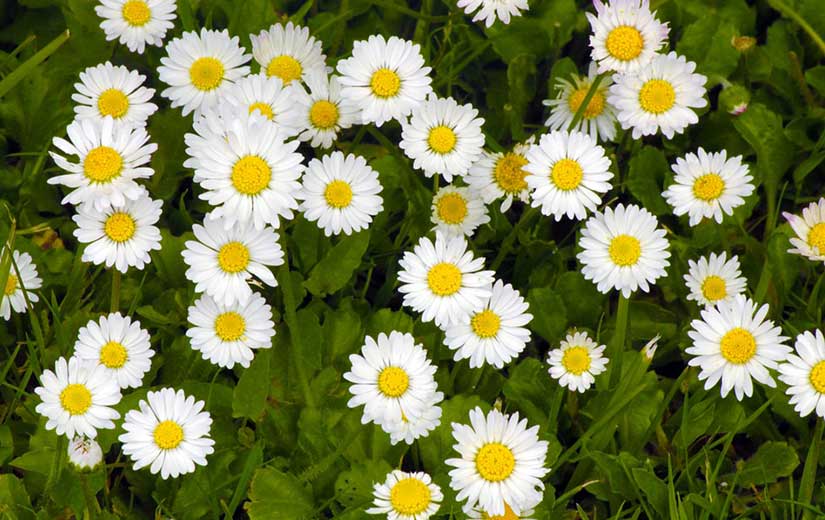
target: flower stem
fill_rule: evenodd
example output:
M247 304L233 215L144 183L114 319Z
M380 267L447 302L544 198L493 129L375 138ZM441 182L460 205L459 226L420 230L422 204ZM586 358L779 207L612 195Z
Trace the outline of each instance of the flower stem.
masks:
M110 306L110 312L118 312L120 305L121 277L121 272L117 269L112 269L111 301Z
M518 231L523 228L531 222L534 216L536 216L538 212L536 208L531 207L523 212L520 219L513 228L509 234L505 239L495 259L491 265L490 269L496 271L501 264L512 247L513 244L517 237Z
M303 395L306 406L310 408L316 408L315 400L310 387L308 377L304 367L301 362L300 357L303 353L301 333L296 311L297 302L295 300L295 295L292 285L292 278L286 261L281 271L281 280L279 284L281 288L283 296L286 318L286 323L289 329L290 337L290 350L289 355L293 362L295 369Z
M817 468L820 456L820 450L823 432L825 429L825 422L821 418L817 418L817 422L811 443L805 461L799 493L799 503L803 505L810 505L812 500ZM811 510L806 508L803 514L803 520L808 520L813 518Z
M615 331L612 339L610 351L610 383L609 388L614 388L618 384L621 373L621 361L625 343L627 331L629 314L629 299L620 293L617 310Z
M91 519L97 518L101 512L101 509L98 501L96 495L92 493L91 489L88 482L88 475L84 473L79 474L81 485L83 491L86 507L89 513Z

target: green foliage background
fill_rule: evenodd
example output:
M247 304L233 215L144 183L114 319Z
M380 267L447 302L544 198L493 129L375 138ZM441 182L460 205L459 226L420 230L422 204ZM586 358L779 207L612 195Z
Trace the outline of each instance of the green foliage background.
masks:
M144 272L132 271L123 279L120 310L136 317L150 331L156 355L144 388L125 395L119 411L130 409L152 388L171 385L208 402L217 447L206 468L171 482L131 468L112 431L100 432L107 465L87 478L103 509L99 514L84 496L80 478L66 465L66 441L45 430L32 392L42 368L71 353L78 328L109 309L111 274L81 262L69 207L60 206L61 193L45 181L58 170L45 153L72 118L71 87L82 69L107 60L138 70L160 91L155 72L164 50L151 46L142 57L106 41L89 0L6 0L0 13L0 73L7 81L22 63L68 29L71 36L44 63L26 69L21 81L0 95L0 198L7 209L0 218L0 234L34 257L44 283L35 314L16 315L0 329L0 518L120 517L231 518L364 518L372 485L394 467L427 470L447 495L437 518L461 518L443 461L452 455L451 421L465 422L471 406L490 407L498 398L506 412L520 411L549 443L547 491L536 518L790 518L823 516L825 494L818 462L823 421L799 419L781 389L757 388L754 397L741 402L702 389L694 369L686 369L687 328L699 309L685 301L687 260L722 250L739 255L752 297L771 304L771 315L789 335L822 326L823 266L786 254L790 232L779 212L794 211L823 194L825 68L822 64L825 14L821 0L653 0L660 19L670 22L672 48L698 63L698 71L709 77L709 105L697 124L672 140L655 137L635 141L626 136L610 149L616 179L605 203L636 202L655 213L667 229L673 255L668 275L650 293L632 297L626 344L618 373L605 374L592 391L578 396L561 389L546 373L545 356L570 327L589 330L603 343L616 343L616 295L603 296L579 272L575 259L577 225L543 218L520 218L521 206L504 217L492 208L492 222L478 230L471 247L530 300L534 338L522 357L504 370L471 371L465 362L454 363L437 329L401 309L396 286L397 259L428 232L433 187L398 150L399 125L354 128L336 146L365 156L381 176L385 209L368 232L330 240L300 216L286 225L283 240L289 267L278 270L279 288L262 291L274 307L277 332L272 349L259 351L249 369L220 370L199 358L186 341L186 309L195 297L179 252L207 210L183 165L183 136L192 122L155 95L160 108L147 127L159 149L151 161L156 174L146 183L154 199L164 199L163 248ZM586 0L532 0L528 15L487 29L473 23L448 0L178 0L178 21L169 38L200 27L227 28L249 49L249 35L287 18L306 25L323 42L329 65L348 54L353 42L376 32L416 40L432 68L436 93L474 104L484 117L488 148L502 150L544 129L542 99L553 96L554 79L585 70L589 57ZM413 333L438 364L437 381L446 398L442 426L412 447L393 445L379 427L359 424L360 411L346 408L348 355L359 350L364 336L394 329ZM673 178L668 164L697 146L746 156L759 188L722 226L708 221L694 228L673 216L659 193ZM720 90L733 82L753 94L748 111L736 118L719 107ZM645 362L638 348L657 333L663 335L652 365ZM757 44L743 53L731 44L737 36L754 36Z

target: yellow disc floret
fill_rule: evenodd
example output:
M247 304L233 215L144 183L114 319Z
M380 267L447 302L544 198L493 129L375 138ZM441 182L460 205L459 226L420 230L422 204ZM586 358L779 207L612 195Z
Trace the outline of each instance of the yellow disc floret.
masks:
M604 110L606 101L604 96L600 91L596 91L591 98L583 112L583 118L589 120L599 116ZM591 86L588 84L572 92L568 98L568 105L571 113L576 114L581 106Z
M129 0L123 4L122 11L123 18L130 26L137 27L144 26L151 18L151 10L146 2L142 0Z
M166 420L159 423L155 428L153 436L155 443L160 449L169 450L177 448L183 440L184 434L182 427L174 421L170 420Z
M274 114L270 104L261 102L251 103L248 110L251 115L254 111L258 111L261 115L265 116L269 120L273 120Z
M506 446L497 442L491 442L482 446L477 453L475 459L475 466L480 476L484 479L490 482L499 482L508 478L512 473L515 467L515 458L512 451Z
M123 159L119 152L112 148L107 146L100 146L90 150L85 157L83 165L85 175L90 182L97 183L107 183L118 177L121 173L123 165Z
M59 397L61 405L64 409L72 415L82 415L91 407L92 401L92 395L85 385L74 383L66 386L61 392Z
M452 225L461 224L467 216L468 210L467 202L463 196L456 192L450 192L440 197L436 203L436 209L439 218L447 224Z
M234 187L240 194L251 196L257 195L269 186L272 174L270 166L260 157L256 155L246 155L237 161L232 168L231 179Z
M641 33L637 28L626 25L620 25L611 30L606 39L605 44L607 52L614 58L621 61L630 61L638 57L641 53L644 47L644 39Z
M407 478L398 481L390 491L390 502L395 512L404 515L417 515L424 512L430 504L431 495L428 486L423 482L416 478Z
M553 165L550 176L553 183L559 190L567 191L576 189L580 185L583 178L583 169L577 161L567 158L562 158Z
M378 388L386 397L397 398L404 394L408 388L409 384L409 376L403 369L395 366L390 366L385 368L379 373L378 380Z
M239 340L245 334L245 320L240 314L234 311L230 311L221 314L216 318L214 326L216 335L224 342L231 342Z
M454 150L457 142L457 137L454 131L450 127L443 125L439 125L430 129L427 142L431 150L439 154L447 154Z
M396 72L387 68L380 68L373 73L370 82L370 87L374 96L381 98L388 98L395 97L398 93L401 86L401 82L400 78Z
M726 360L734 364L743 364L748 362L756 353L756 342L752 333L740 327L737 327L732 329L723 336L720 342L721 353Z
M233 241L225 244L221 247L218 253L218 263L221 269L225 272L232 274L241 272L249 265L250 255L248 248L243 244L237 241Z
M101 93L97 103L99 112L102 117L110 116L116 119L120 118L126 114L130 106L128 98L120 89L110 88Z
M825 253L825 222L821 222L814 225L809 231L807 237L807 242L810 247L816 250L820 254Z
M668 111L675 105L676 94L672 84L668 81L660 79L653 79L646 82L642 87L639 93L639 102L642 109L649 113L658 115Z
M825 394L825 361L819 361L812 369L810 373L809 378L811 384L817 392L821 394Z
M589 369L591 364L591 357L587 348L582 346L574 346L564 350L562 358L562 364L567 371L575 375L580 375Z
M709 173L699 177L695 180L692 188L694 196L698 199L708 202L712 201L720 197L724 190L725 184L721 177L717 174L713 173Z
M341 180L335 180L327 184L324 193L324 197L329 207L337 209L342 209L347 207L351 204L353 196L352 188L348 182Z
M639 240L632 236L626 234L622 234L613 238L610 243L608 250L609 255L614 264L621 266L631 266L637 263L641 255L641 245Z
M118 369L124 366L124 365L128 359L128 352L122 344L116 341L109 341L100 349L99 359L100 363L110 369Z
M136 231L136 223L132 216L125 212L113 212L106 220L104 226L104 231L107 237L114 242L121 243L128 241L133 237Z
M527 185L525 180L527 173L523 168L528 162L523 155L513 152L508 152L496 162L493 173L494 180L501 190L508 194L517 194L526 189Z
M500 328L501 322L500 317L494 312L489 309L486 309L474 315L471 319L471 328L476 335L481 338L491 338L496 336Z
M268 65L266 71L268 76L275 76L281 79L285 85L290 83L294 80L301 78L303 70L301 63L293 57L288 55L281 55L272 59Z
M316 128L323 130L327 130L334 127L338 123L339 117L339 111L337 105L327 100L319 100L314 103L310 109L309 118L312 125Z
M427 280L429 288L435 295L443 297L452 295L457 292L461 288L462 278L462 274L459 268L451 263L443 262L434 265L429 271L427 275Z
M701 286L702 294L708 301L713 302L723 299L727 296L727 290L725 280L719 276L715 275L711 275L706 277Z
M196 60L191 66L189 72L191 82L194 87L202 91L209 91L213 90L219 86L223 80L224 68L222 62L215 58L211 57L203 57Z

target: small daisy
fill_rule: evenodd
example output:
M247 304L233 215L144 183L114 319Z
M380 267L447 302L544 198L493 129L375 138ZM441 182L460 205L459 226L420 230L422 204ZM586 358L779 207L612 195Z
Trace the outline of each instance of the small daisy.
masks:
M119 122L133 126L145 126L147 120L158 108L156 104L150 102L156 90L143 86L146 77L123 66L115 66L108 62L91 67L80 73L80 82L74 85L76 93L72 94L72 99L79 104L73 107L78 119L101 119L109 116Z
M398 291L404 294L403 305L423 314L421 319L425 322L434 321L437 326L442 327L461 322L465 317L482 310L492 293L493 271L482 270L484 266L484 258L474 258L472 252L467 250L467 242L462 236L450 238L437 231L435 243L423 236L412 252L405 252L399 263L402 270L398 274L398 280L402 283Z
M504 24L509 24L511 16L516 17L521 16L521 10L525 11L529 10L528 0L458 0L457 7L464 10L468 15L479 9L473 17L472 22L484 20L487 28L491 27L497 19L501 20Z
M460 105L452 98L441 99L431 95L427 101L414 108L409 122L402 120L402 139L398 145L413 162L414 167L423 171L428 178L441 173L447 182L451 182L454 176L465 176L471 167L481 156L485 140L481 128L484 122L483 118L478 117L478 111L469 104Z
M519 355L530 340L530 331L525 327L534 317L528 311L529 306L519 292L510 285L498 280L493 284L491 296L483 309L446 328L444 343L455 352L454 360L469 359L470 368L482 368L486 362L500 369Z
M349 389L353 396L346 404L351 408L364 405L361 421L364 425L372 421L380 425L418 418L430 405L433 395L436 391L436 383L434 379L436 368L427 357L427 352L421 344L416 344L415 339L411 334L392 331L389 336L383 333L377 335L377 340L367 336L360 355L350 354L351 370L343 375L344 379L353 383Z
M349 235L369 227L373 217L383 210L383 200L380 195L382 189L377 172L371 168L363 157L350 154L345 156L342 152L337 151L317 159L312 158L302 179L302 187L298 195L302 201L300 207L306 219L317 223L318 227L324 230L326 236L343 233Z
M426 406L417 417L409 417L402 416L400 421L393 422L389 421L381 424L382 429L390 435L390 439L392 446L403 440L408 445L412 444L416 439L428 436L431 431L438 427L441 423L442 409L438 405L443 399L443 394L440 392L434 392L431 396Z
M374 484L374 507L366 510L367 514L376 514L387 515L388 520L427 520L437 512L444 497L439 486L433 482L428 474L422 472L408 473L399 470L395 470L388 474L385 482Z
M230 86L223 97L227 102L240 108L242 113L244 109L250 114L256 112L277 125L284 137L292 137L298 135L301 130L300 115L296 101L297 92L291 87L285 87L279 77L268 77L262 73L247 76L239 80ZM232 110L233 115L237 115L237 111Z
M609 89L608 103L614 107L617 113L617 118L624 130L632 129L632 139L638 139L645 135L653 135L660 131L669 139L689 126L698 122L698 117L693 108L701 108L707 106L705 83L708 78L695 72L696 64L688 61L683 57L672 52L666 55L657 55L650 64L634 74L617 74L614 78L615 83Z
M275 332L271 308L259 294L254 292L245 304L235 303L231 305L220 304L207 295L203 296L188 308L188 320L192 325L186 332L193 349L201 352L203 358L221 367L232 368L236 363L247 369L254 356L254 349L271 348Z
M464 179L473 190L479 193L486 205L499 198L504 198L500 206L500 211L504 214L511 206L514 198L526 203L529 199L529 188L525 179L528 173L523 167L528 163L525 155L530 146L534 143L536 137L532 136L526 141L515 145L512 150L506 153L495 153L484 151L480 159L473 164Z
M105 33L107 42L118 38L120 43L126 45L131 52L143 53L146 45L161 46L168 30L173 28L176 15L176 0L100 0L100 5L95 6L95 11L98 16L104 19L100 26Z
M197 112L215 106L232 83L249 74L250 68L246 64L250 59L249 55L245 54L237 36L231 37L227 30L215 31L202 28L200 34L196 32L185 32L178 38L173 39L166 47L167 56L160 59L162 64L158 69L158 79L170 86L161 92L162 96L170 100L172 108L181 107L184 117L193 111Z
M102 365L107 377L116 381L121 389L141 387L144 375L151 369L151 359L155 353L151 348L149 332L141 328L139 321L133 321L127 316L123 317L120 313L112 313L107 316L103 316L97 321L91 320L85 326L80 328L74 348L74 356L84 362Z
M277 286L277 281L268 266L278 266L284 264L284 253L278 241L280 235L267 226L259 231L248 225L236 225L227 230L220 219L216 219L207 214L202 225L196 223L192 228L196 240L186 241L182 254L184 261L189 267L186 272L186 277L195 284L195 291L200 293L205 292L219 303L229 306L237 301L244 305L251 297L250 278L254 276L267 285L273 287Z
M587 220L578 245L584 250L577 254L578 260L583 264L582 273L585 278L594 282L600 292L607 293L611 289L620 290L626 299L639 288L645 292L649 292L649 285L659 278L666 275L665 268L670 265L668 259L670 255L665 230L657 228L659 220L646 210L635 205L625 206L620 204L614 209L606 208L603 213L597 213Z
M711 253L709 257L700 257L698 261L689 260L689 273L683 276L690 292L687 298L707 307L711 307L722 301L729 302L736 296L743 293L746 287L747 280L741 276L740 265L738 257L734 255L727 261L725 252L719 255Z
M78 471L84 472L95 469L103 460L103 455L101 447L95 440L87 438L83 436L77 436L68 443L67 453L70 464Z
M532 206L540 208L543 215L553 215L557 223L563 217L580 220L584 219L589 211L594 211L601 202L601 195L607 192L611 187L610 181L613 177L613 173L609 171L610 161L605 155L605 150L589 135L576 131L569 133L565 130L542 135L539 143L531 146L526 153L527 164L524 168L528 173L526 181L531 190Z
M73 233L80 243L87 244L83 253L82 260L97 265L104 265L108 268L114 267L124 273L132 266L140 270L151 261L150 250L161 250L161 235L159 229L155 226L162 212L162 201L152 200L144 189L142 196L135 200L127 200L123 206L114 205L101 211L89 206L80 206L72 219L78 226Z
M337 75L327 76L325 72L315 72L306 78L309 93L299 86L295 87L292 100L297 113L298 123L303 129L298 137L301 141L309 142L312 147L330 148L341 130L349 128L360 120L359 108L349 100L341 95L341 87Z
M250 35L254 59L261 67L261 72L271 77L279 77L286 86L296 80L305 80L312 72L326 72L326 67L321 42L312 37L307 28L288 22L285 26L281 24L275 24L266 30L257 35Z
M600 73L609 71L626 72L637 72L647 66L659 50L666 45L669 29L667 24L659 22L649 8L649 0L612 0L606 5L600 0L593 0L597 15L586 13L593 32L590 37L591 57L598 65Z
M549 352L547 362L551 365L548 371L553 379L558 379L561 386L582 393L591 387L595 380L595 376L603 373L609 360L602 355L607 346L599 345L584 332L575 332L569 335L561 342L560 347Z
M747 165L742 164L742 157L738 156L727 159L727 152L707 153L700 147L696 154L689 153L683 158L678 158L672 168L675 174L674 183L661 194L674 209L674 214L678 216L689 214L689 224L694 227L705 218L712 218L718 223L722 223L723 215L732 215L733 209L745 203L744 197L751 195L755 189Z
M516 514L505 502L505 511L503 515L489 515L478 507L472 508L464 508L464 512L467 516L469 520L537 520L533 517L534 511L533 507L523 507L521 514Z
M472 236L478 226L490 222L486 206L481 198L469 188L447 185L439 189L433 198L431 221L434 225L433 230L441 231L447 236Z
M818 329L813 332L806 331L796 337L795 354L788 355L786 361L778 365L779 379L790 387L785 392L791 396L790 403L803 418L814 411L820 418L825 418L825 335Z
M693 343L685 352L695 357L689 360L689 366L700 366L699 380L706 380L704 387L707 391L721 381L721 396L726 397L732 388L738 401L745 396L750 397L753 392L752 378L770 387L777 386L767 369L777 367L777 362L786 360L791 349L783 343L789 339L781 335L781 329L770 320L765 319L769 309L768 304L758 307L756 303L742 295L737 295L731 302L721 302L714 307L701 310L701 319L693 320L688 334Z
M185 395L183 391L164 388L160 390L148 392L147 399L139 402L139 408L127 412L123 426L125 433L121 434L118 439L122 444L123 453L130 456L135 463L133 467L135 471L150 465L151 474L160 473L164 480L169 477L176 478L180 475L194 472L196 464L203 466L207 465L206 456L214 452L214 442L209 436L212 419L208 412L202 411L205 405L204 401L195 401L194 397Z
M813 261L825 261L825 198L820 198L818 202L813 202L803 209L801 217L787 212L782 213L797 236L789 239L793 247L787 251L790 253L802 255Z
M431 68L424 66L424 60L419 45L394 36L386 40L380 35L371 35L368 40L354 41L351 57L338 62L337 69L341 76L339 80L342 86L341 95L355 104L362 112L362 124L374 123L379 126L392 119L403 121L432 91L430 74Z
M588 77L581 77L576 74L572 76L571 81L561 78L557 80L556 87L558 94L557 99L543 100L543 105L551 107L551 114L544 124L552 130L567 130L574 119L598 74L596 64L591 62L588 69ZM616 134L616 116L614 108L607 102L608 90L613 82L612 77L604 76L583 112L580 120L574 130L588 134L594 140L612 141Z
M129 200L136 200L144 194L144 189L134 181L151 177L154 171L148 164L157 147L155 143L148 143L149 136L144 128L131 128L124 125L116 125L111 117L106 116L103 120L75 120L67 128L68 141L59 137L53 138L53 144L64 153L78 157L79 162L75 163L54 152L49 152L57 166L69 173L48 178L47 183L63 185L73 190L61 200L61 204L88 205L100 211L115 205L122 206Z
M15 250L13 254L13 264L10 268L2 296L0 300L0 317L7 321L11 318L12 309L15 313L25 313L27 309L26 298L32 303L39 302L39 296L33 291L42 287L42 280L39 276L31 256L26 252L21 253ZM16 276L19 271L20 278ZM16 264L17 271L13 268Z
M462 457L445 460L446 464L455 467L449 473L451 480L450 487L458 492L456 500L467 500L465 508L470 509L478 507L489 515L505 515L506 505L517 515L541 501L544 485L541 479L550 471L544 467L548 443L538 439L538 426L527 427L527 419L519 420L519 414L506 415L494 409L485 416L480 408L476 407L470 414L471 426L452 422L452 434L457 443L453 447Z
M77 434L94 439L97 435L97 429L115 429L114 419L118 419L121 415L112 407L121 401L121 391L116 379L111 377L102 365L87 364L75 358L67 360L61 356L56 362L54 372L46 368L40 376L41 385L33 390L43 401L36 406L36 411L47 418L46 430L56 430L57 435L66 435L70 440Z

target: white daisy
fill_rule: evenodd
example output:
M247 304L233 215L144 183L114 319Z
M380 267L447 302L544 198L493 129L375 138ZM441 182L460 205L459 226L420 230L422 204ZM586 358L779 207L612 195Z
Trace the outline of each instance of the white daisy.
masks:
M76 437L69 442L67 450L68 459L71 465L77 470L83 472L95 469L103 461L103 455L101 447L95 440L87 438L81 435Z
M525 155L530 146L535 142L535 136L531 136L527 141L515 145L511 151L505 153L484 151L480 159L473 164L464 179L473 190L479 193L486 205L499 198L504 198L500 206L500 212L506 212L511 206L514 198L526 203L529 199L529 188L525 179L528 173L524 168L527 163Z
M337 69L341 76L339 80L342 86L341 95L355 104L362 112L362 124L374 123L379 126L392 119L401 121L407 117L415 107L421 104L432 90L429 74L432 68L424 66L424 60L419 45L393 36L386 41L382 35L371 35L368 40L354 41L352 57L338 61Z
M307 76L315 71L326 72L326 67L321 42L312 37L307 28L288 22L285 26L281 24L274 24L267 30L263 31L257 35L250 35L252 46L252 52L256 62L261 66L261 71L271 77L278 77L287 85L296 80L306 80Z
M696 154L688 153L682 158L677 158L672 170L675 174L674 183L661 194L674 209L674 214L678 216L689 214L689 226L695 226L705 218L714 218L717 223L722 223L723 215L732 215L733 209L745 203L744 197L751 195L755 188L747 165L742 164L742 157L738 156L727 159L727 152L707 153L700 147Z
M558 91L557 98L544 100L543 105L551 107L551 114L544 124L552 130L567 130L574 119L598 74L596 64L591 62L588 69L588 76L584 77L574 74L569 81L563 78L558 79L555 86ZM607 102L608 90L613 82L612 77L606 75L600 82L596 90L582 113L581 119L573 130L588 134L594 140L612 141L616 135L616 116L614 108Z
M486 27L490 28L497 19L501 20L504 24L509 24L511 16L516 17L521 16L521 10L525 11L529 10L528 0L458 0L457 5L458 9L464 9L465 13L469 15L478 10L473 17L472 22L484 20Z
M402 416L399 421L387 421L381 424L382 429L390 435L391 444L394 445L403 440L408 445L413 443L416 439L428 436L431 431L438 427L441 423L442 409L438 405L443 399L443 394L440 392L434 392L431 396L425 408L421 411L419 415L414 417L408 417Z
M601 195L607 192L611 187L610 181L613 177L613 173L609 171L610 161L605 155L605 150L589 135L576 131L569 133L565 130L542 135L539 143L531 146L525 155L528 162L523 168L529 173L525 179L531 190L532 206L540 208L543 215L553 215L557 223L564 216L581 220L585 218L588 211L594 211L601 202Z
M813 332L806 331L796 337L795 354L788 355L785 362L778 364L779 379L787 385L786 393L791 396L790 403L803 418L814 411L820 418L825 418L825 337L820 329Z
M129 200L135 200L143 195L143 189L134 180L151 177L154 171L148 164L157 147L155 143L148 143L149 137L144 127L133 128L123 125L116 125L111 117L106 116L103 120L74 120L66 129L69 141L59 137L53 138L53 144L64 153L78 157L79 162L75 163L54 152L49 153L57 165L68 173L48 178L47 183L63 185L73 190L62 199L61 204L88 205L101 211L115 205L122 206Z
M326 236L342 233L349 235L369 227L373 217L383 210L383 200L380 195L382 189L377 172L371 168L363 157L350 154L345 156L342 152L337 151L317 159L312 158L302 179L302 186L298 196L302 201L300 207L306 219L317 223L318 227L324 230Z
M170 41L166 47L167 56L160 59L162 64L158 69L158 79L170 86L161 92L162 96L170 100L172 108L182 107L182 114L186 116L193 111L197 112L215 106L232 83L247 75L251 70L246 64L250 59L249 55L245 54L237 36L231 37L227 30L215 31L202 28L200 34L196 32L184 32L181 36Z
M707 77L695 73L696 63L687 61L684 57L672 52L666 55L658 55L646 66L634 74L618 74L614 76L614 83L610 88L607 102L615 108L618 120L624 130L632 129L632 139L638 139L645 135L652 135L660 132L670 140L676 133L681 133L690 125L698 122L698 117L693 108L701 108L707 105L705 84Z
M505 514L505 507L509 506L515 514L521 514L522 510L531 508L541 500L544 486L542 478L550 471L544 467L548 443L538 439L538 426L527 427L527 419L519 420L519 414L506 415L495 409L491 410L485 417L481 409L477 407L469 413L471 426L452 422L452 433L457 443L453 446L462 458L446 459L446 464L456 468L449 472L451 479L450 487L458 492L456 500L467 500L465 507L469 509L477 507L492 516Z
M238 224L227 230L221 220L213 218L208 213L202 225L196 223L192 228L196 240L186 241L182 254L184 261L189 267L186 272L186 277L195 284L195 291L200 293L205 292L219 303L229 306L237 301L244 305L253 294L248 281L254 276L267 285L277 287L277 281L268 266L278 266L284 264L284 253L278 241L280 235L269 227L258 230L251 226Z
M818 202L813 202L803 209L801 217L787 212L782 213L797 236L789 239L792 246L787 252L804 256L813 261L825 261L825 198L820 198Z
M478 226L490 222L486 206L481 198L469 188L449 185L439 188L433 198L431 209L431 221L434 225L433 230L441 231L447 236L472 236Z
M155 90L143 86L146 77L123 66L115 66L108 62L91 67L80 73L80 82L74 85L75 91L72 95L72 100L78 103L73 109L78 119L100 119L109 116L119 122L133 126L145 126L147 120L158 108L151 100Z
M106 35L107 42L118 38L120 43L126 45L131 52L143 53L146 45L161 46L168 30L173 28L176 15L176 0L100 0L100 5L95 6L95 11L98 16L104 19L100 26Z
M40 378L41 385L33 390L43 400L35 409L38 413L47 418L46 430L56 430L57 435L66 435L70 440L78 434L91 438L97 437L97 429L115 429L114 419L118 419L121 415L111 407L121 401L121 391L116 379L110 377L102 365L87 364L75 358L67 360L62 357L55 362L55 371L44 370Z
M15 313L25 313L27 309L26 298L32 303L39 302L39 296L33 291L42 287L42 280L39 276L31 256L26 252L21 253L15 250L13 254L13 264L10 268L5 284L2 296L0 296L0 317L7 321L11 318L12 309ZM13 268L17 265L17 271ZM19 271L20 277L16 276Z
M521 513L517 514L505 503L505 511L503 515L490 515L478 507L472 508L464 508L463 510L469 520L536 520L533 516L535 512L534 510L534 506L527 506L523 507Z
M701 310L701 319L693 320L688 334L693 343L685 352L695 357L689 360L689 366L700 366L699 380L706 380L704 386L707 391L721 381L721 395L725 398L732 389L740 402L744 396L750 397L753 392L752 378L765 385L775 387L775 382L767 369L777 367L777 362L786 359L791 349L783 343L789 339L781 335L781 329L770 320L765 319L769 310L767 303L757 309L757 304L743 295L737 295L731 302L721 302L714 307Z
M262 73L247 76L240 79L228 88L222 99L239 108L242 113L244 109L250 114L256 112L277 125L284 137L292 137L298 135L301 130L300 114L296 100L298 93L293 87L285 87L279 77L269 77ZM237 110L232 110L233 116L238 114Z
M324 72L319 71L309 75L306 79L309 94L299 85L294 88L292 102L296 108L298 123L303 129L298 137L302 141L309 142L312 147L330 148L341 130L349 128L360 120L359 109L353 102L341 95L341 87L338 77L334 75L329 76Z
M245 305L237 302L231 305L220 304L207 295L201 296L188 310L188 320L191 326L186 333L194 350L200 351L203 358L221 367L232 368L236 363L247 369L254 356L254 349L271 348L275 332L271 308L263 297L254 292Z
M583 392L590 388L595 381L595 376L603 373L609 360L602 355L607 346L599 345L584 332L575 332L571 334L567 334L565 340L561 341L560 348L549 351L547 361L551 367L547 370L553 379L557 379L562 387L566 387L573 391Z
M534 318L528 311L529 306L517 290L497 279L492 288L492 294L482 310L466 317L461 321L446 328L444 343L455 352L454 360L469 359L470 368L482 368L486 362L500 369L519 355L530 340L530 332L525 326Z
M600 0L594 0L593 4L596 9L596 15L586 13L593 32L590 37L591 57L599 66L599 72L615 71L620 72L637 72L648 65L660 49L666 45L669 29L667 24L659 22L649 8L649 0L612 0L606 5Z
M436 368L427 357L427 351L415 339L411 334L392 331L389 336L383 333L377 335L377 340L367 336L361 350L361 355L350 354L351 370L345 373L343 378L353 383L348 390L354 395L346 404L351 408L364 405L361 421L364 425L371 422L381 425L387 423L397 423L404 418L408 420L417 418L430 406L433 395L436 391L436 383L434 379Z
M413 109L409 122L402 121L402 139L398 145L413 162L414 167L423 171L428 178L441 173L447 182L451 182L453 177L466 175L473 163L481 157L485 140L481 128L484 122L483 118L478 117L478 111L469 104L459 105L452 97L443 99L431 95L426 101Z
M121 389L141 387L144 375L151 369L151 359L155 353L151 348L149 332L141 328L140 321L133 321L127 316L123 316L119 312L100 317L99 321L92 320L80 328L74 348L74 356L84 362L102 365L107 377L116 381Z
M605 208L604 213L596 213L585 222L585 226L582 230L579 245L583 250L577 254L578 260L583 264L582 273L585 278L594 282L600 292L607 293L611 289L620 290L626 298L638 289L648 293L650 284L654 283L656 279L666 275L665 269L669 264L668 242L665 238L666 231L657 228L658 224L657 218L646 210L635 205L626 206L619 204L615 209Z
M437 231L435 243L423 236L412 252L405 252L399 263L402 270L398 274L398 280L402 283L398 290L404 295L403 305L422 313L422 322L434 321L437 326L443 327L460 322L465 317L482 310L492 293L493 271L482 270L484 266L484 258L474 258L472 252L467 250L467 241L462 237L448 237Z
M151 261L150 250L161 250L161 235L159 229L155 226L162 212L162 201L150 199L147 191L143 190L143 195L135 200L126 200L125 205L114 205L101 211L89 206L79 206L72 219L78 226L73 233L80 243L87 244L83 253L82 260L97 265L104 265L108 268L113 266L124 274L130 266L141 270Z
M194 397L185 395L183 391L164 388L158 391L149 391L146 400L141 400L138 404L139 409L127 411L123 425L125 432L118 437L124 454L129 455L135 463L133 467L136 471L149 465L151 474L160 473L163 480L169 477L176 478L180 475L194 472L196 464L203 466L207 465L206 456L214 452L214 442L209 436L212 419L208 412L202 411L205 405L204 401L195 401Z
M711 253L709 257L700 257L698 261L689 260L689 273L683 276L690 292L687 298L707 307L712 306L721 301L730 302L736 296L743 293L746 287L747 280L741 276L740 265L738 257L734 255L728 261L724 252L719 255Z
M386 515L389 520L427 520L437 512L444 497L439 486L433 482L428 474L421 472L409 473L398 470L394 470L387 475L386 482L374 484L374 507L366 510L367 514L377 514Z

